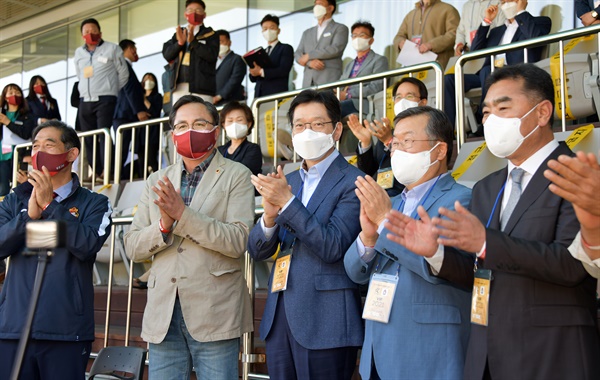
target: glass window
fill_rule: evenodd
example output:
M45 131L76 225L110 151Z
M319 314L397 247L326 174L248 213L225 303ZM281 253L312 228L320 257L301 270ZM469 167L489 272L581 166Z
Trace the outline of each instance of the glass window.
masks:
M30 78L35 75L41 75L48 83L65 78L67 71L67 40L68 30L66 26L25 40L23 44L24 62L23 73L24 85L29 85Z
M12 44L0 48L0 92L8 83L15 83L22 87L22 69L23 55L22 42Z
M121 7L120 28L120 39L132 39L136 44L137 52L140 57L162 52L163 43L170 39L175 31L178 17L178 9L170 2L166 2L163 0L146 0L146 1L134 3Z

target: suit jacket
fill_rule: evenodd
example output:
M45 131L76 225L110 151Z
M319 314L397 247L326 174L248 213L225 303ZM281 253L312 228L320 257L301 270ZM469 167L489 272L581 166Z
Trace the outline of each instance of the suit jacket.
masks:
M511 42L516 42L530 39L536 37L547 35L551 29L551 18L543 16L537 17L532 16L529 12L526 11L514 17L519 26ZM490 30L490 26L480 26L473 40L471 51L479 50L490 47L495 47L499 45L507 28L504 24ZM506 53L506 64L512 65L524 62L524 50L518 50ZM536 62L542 58L543 47L527 49L529 63ZM490 65L490 57L486 57L484 67Z
M388 70L388 61L386 57L378 54L371 50L363 62L356 76L359 77L383 72ZM369 108L367 97L383 90L383 80L375 80L363 84L363 113L366 114ZM348 92L355 108L359 111L359 98L360 94L359 89L359 85L353 85L348 87ZM346 65L346 66L340 80L346 79L350 78L355 61L354 59Z
M575 0L574 2L575 12L578 18L579 18L584 14L589 12L593 10L600 11L600 7L595 8L594 5L594 0Z
M294 52L291 45L278 42L273 48L269 55L272 65L268 67L263 68L264 72L264 77L259 76L257 77L250 75L249 78L251 82L255 82L255 93L254 97L256 98L289 91L289 75L293 65L294 58Z
M130 62L126 61L129 74L128 80L125 86L120 90L118 95L114 113L113 120L127 121L131 122L138 121L137 112L147 111L144 102L144 90L135 73Z
M349 30L344 24L336 23L332 19L323 32L320 39L317 41L318 29L318 25L304 31L301 38L299 45L295 52L295 60L297 61L306 52L309 56L309 60L318 59L322 61L325 65L325 69L320 71L311 69L307 66L304 67L303 88L310 87L314 85L322 85L339 80L342 73L342 56L348 41Z
M560 154L574 155L562 142L542 164L529 182L509 219L505 231L500 231L500 206L496 208L486 232L486 257L479 265L493 272L490 292L488 328L473 323L465 366L465 379L482 379L487 360L492 378L503 379L600 379L600 341L597 330L596 281L587 273L581 263L572 257L567 248L580 228L571 203L548 191L549 181L543 175L548 159L556 159ZM480 180L473 188L471 210L484 225L490 216L495 200L507 178L507 167ZM439 277L469 286L473 285L473 257L469 257L447 248Z
M219 66L216 70L216 82L217 94L223 98L218 104L219 105L224 104L232 100L244 100L245 98L242 82L246 73L246 65L240 56L231 51L225 57Z
M358 168L375 179L379 169L391 168L391 157L390 152L385 150L385 146L381 141L377 140L376 144L371 146L368 150L361 154L357 149L357 164ZM393 182L393 187L386 190L386 191L391 198L401 193L405 186L401 185L394 177Z
M295 237L287 287L283 292L269 293L260 327L260 336L264 341L268 336L272 326L279 297L283 297L287 321L296 341L305 348L315 350L361 345L363 340L363 325L361 317L361 302L357 285L350 280L344 271L343 256L360 231L359 218L359 201L354 192L356 176L363 174L340 155L332 163L319 183L306 208L297 197L276 219L277 232L270 240L266 240L261 224L257 224L251 231L248 244L248 252L256 260L264 260L274 255L285 234L284 250L289 248ZM298 194L302 181L298 170L286 176L294 194ZM270 291L273 271L268 284Z
M379 376L383 379L462 379L463 366L470 329L470 295L468 291L456 287L447 281L431 275L427 261L403 247L388 240L386 236L389 231L384 228L376 244L377 255L370 263L365 263L359 256L356 243L351 245L344 259L346 271L352 280L360 284L368 284L373 273L397 274L398 282L388 324L365 320L365 336L360 363L360 372L363 379L370 378L373 357ZM436 214L439 207L454 209L454 202L458 200L467 207L470 199L470 189L456 183L450 174L441 177L423 204L430 215ZM402 201L401 196L397 196L393 199L392 208L399 209Z
M176 163L149 176L130 230L125 236L126 251L129 258L138 261L154 258L148 281L148 298L143 319L142 336L146 341L157 344L163 341L168 331L176 296L178 295L188 331L195 340L203 342L232 339L252 330L252 313L249 295L243 272L245 251L249 229L253 225L254 211L254 193L250 179L250 171L241 164L225 159L217 151L196 189L190 205L185 207L184 213L165 242L159 229L160 211L153 201L158 198L151 189L165 174L178 189L181 183L182 163Z
M32 96L27 98L27 104L29 105L30 111L34 118L37 124L39 118L44 118L49 120L54 119L61 120L61 116L59 110L57 102L55 99L46 99L46 101L50 103L50 107L43 105L41 101L36 94L32 94Z

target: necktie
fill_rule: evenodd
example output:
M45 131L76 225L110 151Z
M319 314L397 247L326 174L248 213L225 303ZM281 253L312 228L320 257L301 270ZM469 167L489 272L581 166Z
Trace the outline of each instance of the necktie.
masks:
M510 173L512 180L512 186L508 201L504 210L501 217L501 229L504 230L511 215L520 197L522 191L521 187L521 183L524 172L524 170L520 168L514 168Z
M266 50L266 51L269 56L272 49L272 46L269 45Z
M41 96L40 98L41 102L44 107L44 108L48 108L47 107L45 96Z

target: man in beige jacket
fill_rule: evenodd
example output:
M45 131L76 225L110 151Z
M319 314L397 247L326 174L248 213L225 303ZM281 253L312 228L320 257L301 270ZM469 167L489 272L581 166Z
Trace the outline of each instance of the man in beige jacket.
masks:
M148 282L148 299L143 320L142 337L150 343L149 376L155 379L188 379L193 365L199 378L216 379L238 379L239 336L252 330L252 315L249 295L242 270L249 230L253 226L254 210L254 190L250 181L250 171L243 165L223 158L215 148L219 133L217 112L214 106L193 95L185 95L175 103L170 115L173 141L183 160L151 175L141 196L131 229L124 237L128 256L137 262L154 258Z

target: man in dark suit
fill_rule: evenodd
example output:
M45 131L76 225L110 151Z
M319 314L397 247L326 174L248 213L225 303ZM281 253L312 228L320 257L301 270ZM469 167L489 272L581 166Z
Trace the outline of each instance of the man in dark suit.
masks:
M219 30L216 32L220 40L219 56L216 65L216 78L217 94L213 98L213 104L218 106L223 105L232 100L240 101L246 99L244 88L242 82L246 73L246 66L241 57L230 50L231 44L230 34L225 30Z
M116 131L120 125L140 121L148 120L150 115L147 111L144 102L144 90L135 73L132 67L132 63L138 61L137 49L133 40L125 39L119 43L126 61L129 74L128 80L125 86L119 91L115 108L112 125L116 136ZM129 129L123 133L122 145L120 151L115 153L121 156L120 165L124 165L128 155L130 146L132 131ZM121 179L129 178L129 172L121 170Z
M546 35L551 31L551 19L545 16L535 17L525 10L527 5L527 0L507 0L500 5L490 5L485 11L485 17L475 35L470 50L474 51L525 40ZM486 79L491 72L491 60L488 56L484 62L482 69L476 74L464 74L464 89L465 93L474 88L482 87L481 105L486 95L484 84ZM444 94L444 110L454 125L456 121L455 74L445 75ZM518 50L495 56L494 67L500 67L524 62L524 50ZM527 62L533 63L539 61L542 57L543 47L527 49L528 58ZM505 24L494 28L490 30L490 25L501 10L506 18ZM476 116L481 119L481 106Z
M277 16L268 14L261 20L262 33L268 45L267 50L272 65L263 68L255 64L250 70L250 81L255 83L254 98L285 92L289 90L289 77L293 64L293 49L291 45L280 43L277 36L280 34L279 19Z
M575 12L578 18L580 19L584 26L594 25L600 23L600 5L597 5L597 2L593 0L575 0L574 4L575 8Z
M248 252L256 260L266 260L280 250L269 281L269 292L260 328L260 337L266 341L267 363L270 377L274 379L350 379L355 368L357 351L363 340L363 329L361 317L361 303L357 285L345 274L343 259L345 253L360 232L359 215L360 202L355 194L355 179L363 173L346 161L335 148L335 141L340 139L342 131L339 102L331 91L304 90L292 101L288 115L293 128L293 143L296 152L304 158L301 168L285 177L280 166L274 174L251 176L252 182L263 198L264 214L249 234ZM288 273L284 280L282 271Z
M394 212L388 214L391 223L385 224L396 236L390 235L394 241L408 243L413 252L440 260L430 268L439 277L475 289L471 333L465 366L465 379L600 379L600 338L597 330L596 282L567 250L580 228L572 204L549 190L550 181L543 176L549 161L563 154L574 155L566 145L555 140L552 130L554 110L554 88L550 75L533 64L520 64L496 70L488 79L488 92L483 105L486 143L495 156L508 158L508 167L491 174L474 185L470 211L456 203L456 212L443 208L437 211L448 219L422 217L422 224L409 221ZM439 234L437 242L447 247L443 250L433 253L422 248L437 238L414 232L416 227Z

